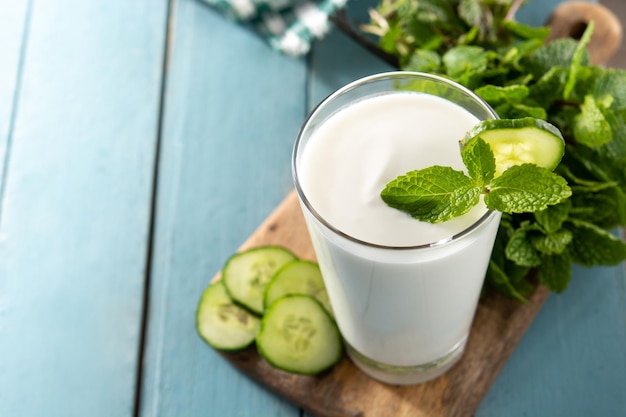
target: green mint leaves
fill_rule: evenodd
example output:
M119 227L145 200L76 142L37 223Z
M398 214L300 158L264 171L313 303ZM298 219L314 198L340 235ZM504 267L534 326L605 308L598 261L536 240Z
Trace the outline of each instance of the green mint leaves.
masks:
M565 141L565 154L555 171L566 179L573 194L563 202L532 213L503 214L486 279L488 286L521 301L535 289L537 280L556 293L567 287L572 263L588 266L619 263L626 260L626 244L607 230L626 226L626 82L626 70L606 67L592 63L587 49L594 27L591 21L579 41L567 38L546 42L551 28L532 28L515 21L515 13L521 2L514 0L487 2L480 0L456 0L451 2L438 0L381 0L371 15L373 20L362 29L378 37L380 48L394 57L394 62L400 69L434 73L461 83L488 102L503 120L530 117L547 121L560 129ZM466 158L468 177L493 206L499 199L492 189L498 178L490 178L488 165L476 165L474 170ZM543 198L540 186L537 195L505 198L520 201Z
M476 184L484 188L494 178L496 167L495 158L490 146L484 141L484 140L480 139L469 143L462 149L461 156L470 176Z
M485 203L489 209L509 213L515 213L536 212L558 203L567 198L571 195L571 191L565 179L547 169L530 164L524 164L511 167L505 171L488 186L488 193L485 197Z
M502 292L524 301L527 283L519 286L520 282L515 273L521 269L527 272L532 268L538 268L537 277L539 281L552 291L559 293L565 290L570 280L572 262L586 266L618 264L626 258L626 245L616 236L590 222L576 218L575 207L569 199L559 204L551 206L528 217L516 227L513 226L513 218L504 215L493 252L489 276L497 280ZM504 268L509 273L503 273Z
M565 179L544 168L529 164L516 165L506 170L499 177L494 177L496 169L495 157L491 148L482 138L478 137L462 149L461 154L469 175L448 167L435 166L410 172L388 183L380 196L389 206L406 212L418 220L434 223L446 221L466 213L479 202L479 194L485 194L484 201L489 209L509 213L537 212L558 203L570 196L571 191Z
M603 106L599 103L590 94L584 98L584 102L580 107L581 112L574 118L573 129L573 133L578 142L590 147L595 147L603 145L612 141L612 131L609 123L604 115L602 110Z
M473 180L460 171L455 170L449 167L434 166L424 169L410 172L390 182L380 195L388 205L408 213L415 218L428 222L435 223L448 220L466 213L478 202L481 188L475 184Z

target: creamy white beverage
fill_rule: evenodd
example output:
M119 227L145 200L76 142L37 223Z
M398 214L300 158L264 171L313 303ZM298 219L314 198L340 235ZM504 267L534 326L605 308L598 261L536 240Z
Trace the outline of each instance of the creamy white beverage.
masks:
M435 224L422 222L386 205L379 194L388 182L409 171L435 165L451 166L463 170L458 141L480 120L476 116L455 103L433 95L416 92L389 91L366 95L341 106L303 130L306 143L300 139L296 147L294 163L296 182L311 237L341 332L356 363L370 375L389 383L415 383L437 376L451 366L460 357L467 339L498 225L500 215L488 212L482 203L465 215L447 222Z
M365 242L388 246L415 246L439 241L450 237L474 223L488 210L481 203L469 214L446 222L435 224L417 221L403 212L389 208L379 195L388 182L409 171L435 165L450 166L459 170L464 169L458 142L478 121L476 117L457 105L439 97L421 93L400 92L375 96L351 104L330 117L312 136L301 159L299 173L301 187L317 212L340 231Z

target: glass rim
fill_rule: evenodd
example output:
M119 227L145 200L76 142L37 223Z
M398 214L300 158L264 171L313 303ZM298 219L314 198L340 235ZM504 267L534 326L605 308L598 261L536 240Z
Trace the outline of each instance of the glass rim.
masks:
M300 200L306 207L316 220L320 222L325 228L349 241L366 247L396 251L401 250L409 251L422 249L426 249L444 246L461 239L471 234L498 212L489 209L477 220L462 230L450 236L440 240L423 244L407 246L398 246L378 244L359 239L342 231L328 222L314 207L302 189L298 175L297 160L304 133L311 121L322 108L337 97L361 85L385 79L412 78L428 79L432 81L447 85L458 90L466 95L482 107L496 119L499 117L489 104L469 89L462 85L444 77L432 74L412 71L389 71L363 77L353 81L338 89L329 95L314 107L304 121L297 135L291 158L292 176L295 188Z

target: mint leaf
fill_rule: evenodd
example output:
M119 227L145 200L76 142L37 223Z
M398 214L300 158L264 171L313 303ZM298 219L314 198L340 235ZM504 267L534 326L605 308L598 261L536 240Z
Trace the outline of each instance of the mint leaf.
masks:
M460 18L464 20L469 26L480 28L485 20L485 10L480 3L473 0L461 0L458 7L457 11Z
M516 69L523 67L522 62L525 59L533 52L543 45L543 41L537 38L526 40L520 41L509 47L502 50L503 52L499 62L503 64L507 67L509 66ZM521 82L518 80L510 80L512 84L525 84L531 81L533 77L532 74L525 75L526 82Z
M408 71L430 72L434 72L440 68L441 64L441 58L437 52L422 49L418 49L411 56L408 62L405 67Z
M511 279L499 265L493 261L490 261L487 273L486 278L498 291L521 302L526 303L528 301L524 295L515 287Z
M564 90L563 97L568 100L576 84L578 74L582 65L584 65L588 61L588 54L585 48L591 39L594 28L594 22L590 21L588 24L575 49L572 57L572 61L570 65ZM585 57L587 60L583 61Z
M505 117L508 119L521 119L525 117L531 117L543 120L547 119L547 115L545 109L538 107L532 106L528 106L524 104L514 104L506 103L506 104L496 107L496 112L504 118Z
M568 146L566 156L568 157L570 166L575 163L578 170L581 166L586 172L586 173L596 180L609 182L618 179L613 176L613 166L605 164L597 156L593 149L583 145L581 146Z
M494 177L496 167L494 154L489 144L486 143L482 138L478 137L478 138L469 142L469 144L463 147L461 152L461 156L471 178L475 180L477 185L484 189Z
M542 41L546 39L549 35L551 30L550 27L532 27L518 22L513 20L506 20L502 22L504 27L517 36L522 39L537 39Z
M530 240L533 247L539 252L546 255L553 255L562 254L571 242L573 238L572 232L566 229L562 229L546 235L542 234L533 235Z
M570 181L573 190L577 190L581 192L596 192L604 190L610 188L615 187L619 185L617 181L600 181L588 179L583 178L573 172L571 168L566 166L559 167L559 172Z
M601 265L614 265L626 260L626 245L622 240L603 229L591 223L578 220L572 219L568 222L572 227L573 238L570 250L574 261L584 266Z
M538 229L528 223L524 223L521 227L515 230L511 236L506 246L505 251L506 257L517 265L529 267L537 266L541 264L541 258L537 250L533 246L527 236Z
M539 104L544 107L549 107L553 102L561 97L565 84L566 69L562 67L552 67L540 77L537 82L529 87L530 97Z
M445 64L448 75L452 77L459 77L468 73L484 71L487 67L488 62L487 53L483 48L478 46L461 45L448 50L443 56L443 63Z
M575 103L579 103L584 100L584 96L589 94L601 73L597 67L581 66L577 66L576 75L574 86L572 90L569 94L568 98L563 98L564 102ZM611 104L607 99L606 103L603 99L598 101L603 103L603 105L608 106ZM565 88L568 85L565 85L563 90L565 95ZM570 70L568 69L566 76L570 73Z
M606 144L612 140L612 130L601 109L601 105L590 95L586 95L581 109L581 113L574 118L574 125L573 130L574 136L577 142L590 147L596 147Z
M399 25L392 25L388 28L385 28L384 33L381 37L380 42L380 47L385 51L391 54L403 55L404 49L404 45L402 41L403 33L403 28Z
M616 186L615 187L607 188L597 192L585 192L579 191L575 193L571 199L574 207L571 212L571 217L576 219L590 222L596 225L607 229L626 224L626 194L620 187Z
M486 277L486 282L504 294L522 301L524 301L526 295L531 293L535 288L534 284L527 279L530 267L524 266L520 266L506 257L506 247L515 230L511 223L511 215L503 214L501 220L493 249L488 271Z
M421 170L412 171L391 181L381 193L381 197L389 206L406 212L416 219L435 223L448 220L466 213L478 203L482 187L476 185L474 181L463 173L448 167L432 166Z
M530 71L537 79L546 73L553 67L569 68L571 62L578 45L576 41L571 38L564 38L562 39L557 39L535 50L530 56L525 66L527 71Z
M563 201L565 202L550 206L543 210L534 213L534 216L537 222L544 232L548 234L553 233L561 229L564 222L568 217L571 209L571 202L568 200Z
M563 178L546 169L530 164L523 164L510 167L492 182L484 200L489 209L496 210L507 213L514 213L533 212L545 209L550 205L558 203L571 195L571 191L566 182Z
M503 87L491 85L486 85L475 90L475 93L493 106L504 102L521 103L529 94L529 90L527 86L523 85L512 85Z
M502 214L501 219L492 252L491 260L497 264L504 269L507 259L505 255L505 249L507 244L515 230L513 226L510 221L510 216L506 214Z
M481 36L479 27L475 26L473 26L469 31L464 34L461 35L458 39L458 44L461 45L468 45L473 43Z
M543 257L541 267L538 272L539 281L552 291L559 293L563 292L569 284L571 277L571 258L567 252L562 254Z
M594 97L599 100L603 100L604 97L608 96L612 96L613 105L618 109L626 107L626 70L618 69L608 69L602 72L596 79L592 91Z
M600 109L604 117L610 126L612 134L612 140L601 146L594 148L600 158L607 160L608 164L620 167L626 166L626 108L619 110L613 108L617 106L611 105L609 109L604 104ZM607 99L611 99L613 96L606 96Z

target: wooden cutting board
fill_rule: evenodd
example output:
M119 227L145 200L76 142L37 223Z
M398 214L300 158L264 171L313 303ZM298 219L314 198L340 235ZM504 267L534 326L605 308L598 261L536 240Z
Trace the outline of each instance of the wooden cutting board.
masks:
M471 416L478 406L481 400L549 295L549 291L540 286L531 297L528 304L523 304L497 294L489 294L479 303L465 354L459 362L443 376L424 384L409 386L392 386L375 381L364 374L344 355L344 359L330 371L318 376L301 376L281 371L272 367L259 356L254 346L242 352L222 354L232 365L270 389L318 417L440 417ZM268 244L285 246L301 258L316 260L295 191L288 196L239 249L244 249Z
M236 353L222 353L223 357L244 373L317 417L449 417L472 416L480 402L549 295L549 291L540 285L525 304L491 292L479 303L464 356L452 369L442 376L424 384L409 386L391 386L376 381L363 374L344 354L344 359L330 371L318 376L302 376L284 372L272 367L259 356L255 347ZM612 56L623 39L620 21L607 9L600 5L583 2L565 2L556 8L548 23L552 28L552 39L566 36L579 37L590 20L595 22L595 31L588 48L593 64L601 64ZM316 260L296 194L294 190L239 249L271 244L285 246L301 258Z

